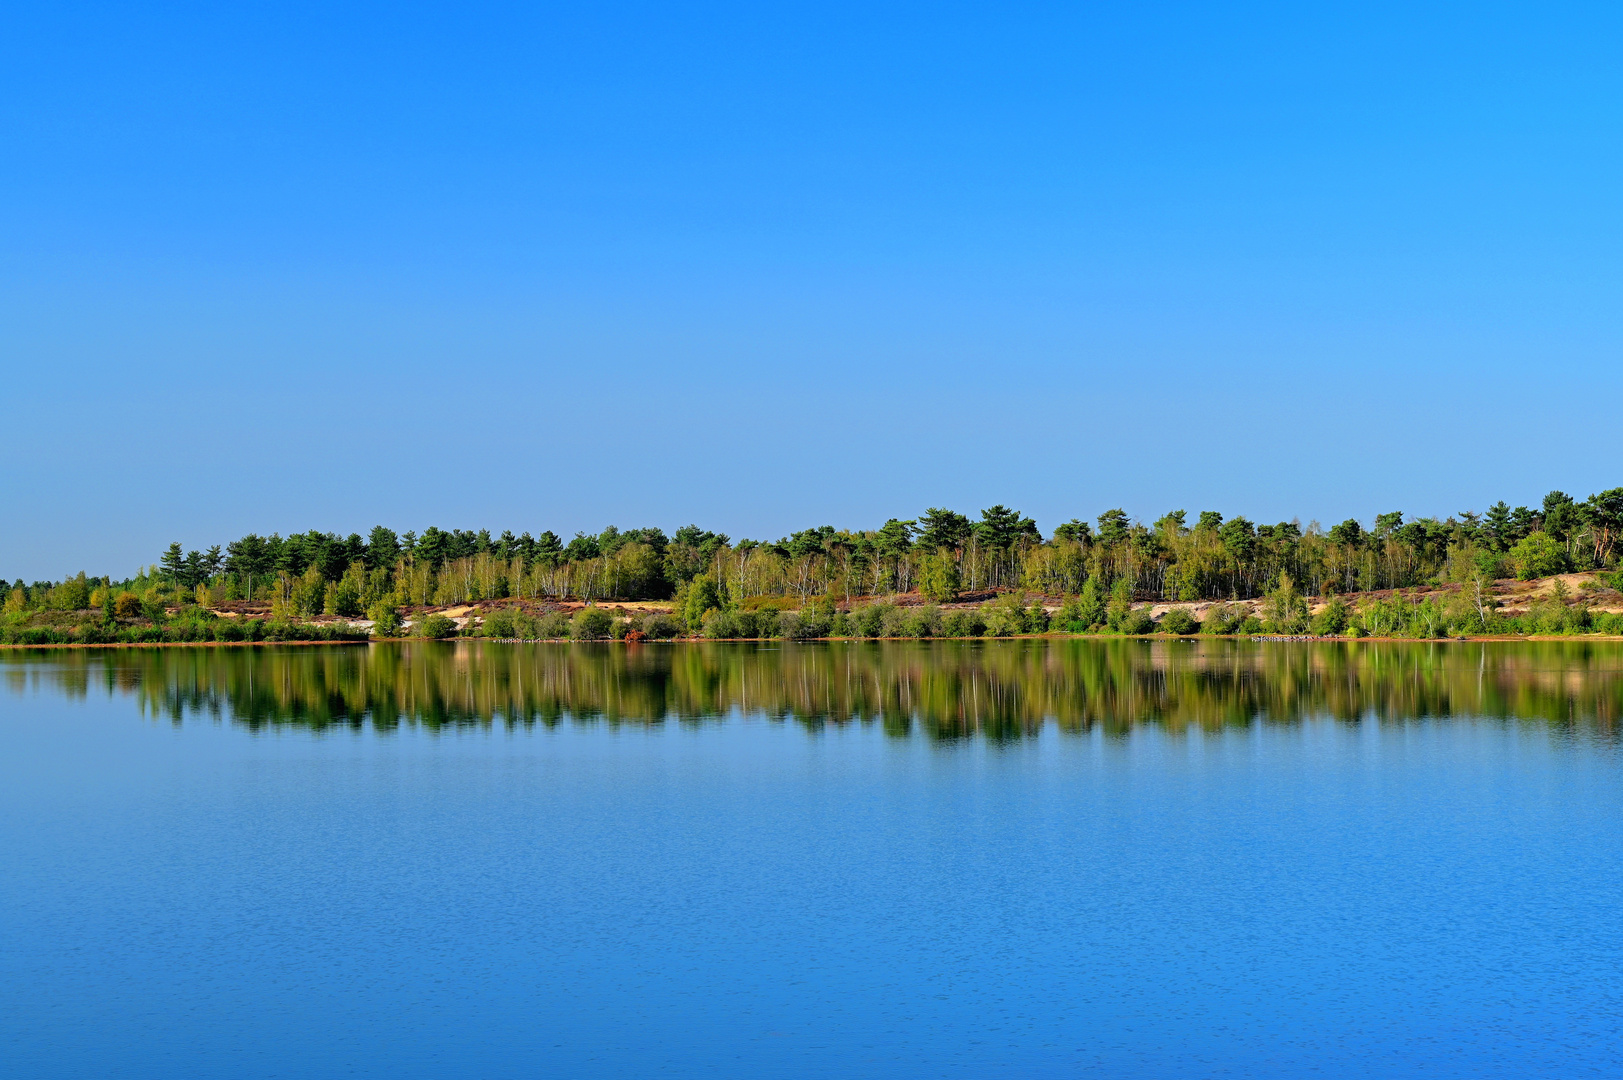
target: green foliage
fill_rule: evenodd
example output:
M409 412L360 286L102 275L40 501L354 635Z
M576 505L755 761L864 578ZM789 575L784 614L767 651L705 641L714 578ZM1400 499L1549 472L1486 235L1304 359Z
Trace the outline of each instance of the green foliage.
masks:
M1114 632L1128 632L1124 628L1131 613L1133 592L1132 582L1126 577L1116 579L1111 589L1109 602L1105 611L1105 624Z
M392 596L381 599L374 603L367 613L368 618L372 620L374 624L372 631L373 636L380 638L391 638L400 636L402 632L402 620Z
M522 611L511 608L503 608L486 614L479 627L479 636L500 639L516 639L528 636L522 632L525 628L520 624L530 622L523 615Z
M711 608L701 626L702 637L713 639L733 639L754 636L753 632L749 634L743 633L738 616L734 613L721 611Z
M1291 635L1305 633L1309 624L1309 609L1305 598L1301 596L1290 577L1282 574L1277 586L1267 594L1262 607L1264 625L1267 632Z
M1312 618L1309 629L1312 634L1324 636L1339 635L1345 631L1350 621L1351 613L1345 602L1339 597L1332 597Z
M866 638L876 638L882 636L889 613L895 610L895 605L881 602L863 607L854 613L854 624L855 635Z
M1041 619L1041 629L1046 631L1046 621L1039 606L1033 605L1035 612L1026 607L1024 593L1015 592L1004 595L982 609L986 636L1003 637L1038 632L1033 626Z
M457 634L457 627L453 619L438 613L432 613L421 619L416 628L418 636L433 639L440 639L452 637Z
M1567 557L1565 547L1553 537L1542 531L1536 531L1518 541L1510 550L1508 559L1518 578L1526 580L1562 573L1567 567Z
M1160 630L1164 633L1180 636L1187 636L1197 634L1201 627L1199 622L1187 608L1174 608L1165 613L1160 624Z
M728 606L712 575L707 573L696 576L686 587L681 604L681 612L688 626L701 626L706 613L711 610L724 611Z
M941 635L948 637L980 637L986 634L986 624L977 609L966 611L955 611L946 615L942 621Z
M935 602L949 602L957 598L961 587L961 579L957 560L951 551L942 550L922 558L919 569L919 591L922 596Z
M1201 623L1201 633L1223 635L1236 633L1244 616L1243 610L1236 605L1220 602L1208 608Z
M1101 594L1098 575L1090 575L1086 581L1077 601L1075 620L1085 628L1091 628L1102 625L1107 621L1107 606L1104 598Z
M327 586L326 581L317 567L311 565L292 588L291 599L293 610L302 616L312 616L322 614L324 610Z
M1156 630L1156 625L1148 607L1144 607L1131 610L1122 617L1119 623L1119 632L1125 635L1142 635L1152 633Z
M81 571L76 577L68 579L50 591L50 607L56 610L75 611L90 608L90 587L85 573Z
M365 566L357 561L350 566L339 581L328 585L325 592L324 611L335 616L350 618L361 616L363 609L363 600L367 582Z
M609 638L613 620L612 616L605 610L594 605L590 605L581 609L570 621L569 636L577 640L601 640Z
M555 640L567 638L570 632L570 620L563 612L553 611L545 614L536 620L536 637L545 640Z

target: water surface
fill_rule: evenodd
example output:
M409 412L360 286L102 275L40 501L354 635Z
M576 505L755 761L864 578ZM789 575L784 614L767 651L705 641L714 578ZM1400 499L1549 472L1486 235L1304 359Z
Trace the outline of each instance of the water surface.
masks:
M0 1075L20 1077L1128 1077L1599 1076L1623 1074L1619 734L1623 649L1602 643L1283 644L1087 641L578 646L461 643L312 648L5 652L0 668Z

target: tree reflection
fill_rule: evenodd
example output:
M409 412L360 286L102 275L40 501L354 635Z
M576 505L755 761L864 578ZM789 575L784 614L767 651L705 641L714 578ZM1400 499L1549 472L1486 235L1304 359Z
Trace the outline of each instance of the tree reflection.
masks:
M1066 639L983 642L723 643L518 645L488 642L418 642L352 647L180 648L89 651L11 651L0 655L7 688L20 694L43 682L68 695L133 694L152 717L219 717L254 729L284 725L388 731L408 724L430 729L501 725L705 723L737 713L814 726L872 721L893 735L1017 740L1053 723L1064 731L1119 733L1144 724L1215 729L1258 722L1289 724L1311 717L1392 722L1463 715L1576 725L1611 733L1623 702L1623 646L1609 642L1280 643Z

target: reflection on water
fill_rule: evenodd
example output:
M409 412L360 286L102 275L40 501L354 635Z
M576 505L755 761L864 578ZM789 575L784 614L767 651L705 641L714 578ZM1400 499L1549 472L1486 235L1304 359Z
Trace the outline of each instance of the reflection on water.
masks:
M1394 720L1455 715L1518 718L1613 732L1623 703L1623 647L1613 643L1259 643L1227 641L1029 640L997 642L591 645L420 642L357 647L193 648L0 653L0 670L14 693L41 679L70 696L99 691L136 695L147 713L179 722L188 716L226 717L245 726L362 727L556 724L566 719L631 724L707 720L737 711L810 725L875 720L896 735L1022 737L1051 721L1066 731L1124 730L1139 724L1212 728L1252 722L1290 723L1313 716Z

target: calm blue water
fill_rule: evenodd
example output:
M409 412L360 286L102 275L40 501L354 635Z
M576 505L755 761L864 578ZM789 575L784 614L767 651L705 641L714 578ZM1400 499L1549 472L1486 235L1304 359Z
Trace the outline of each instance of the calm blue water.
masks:
M40 673L58 661L41 654L0 698L0 1076L26 1077L1570 1077L1623 1075L1623 781L1614 742L1581 730L1466 717L1078 731L1047 724L1021 740L901 738L873 722L809 727L736 710L710 723L501 725L442 730L248 729L223 717L152 718L126 688L70 695Z

